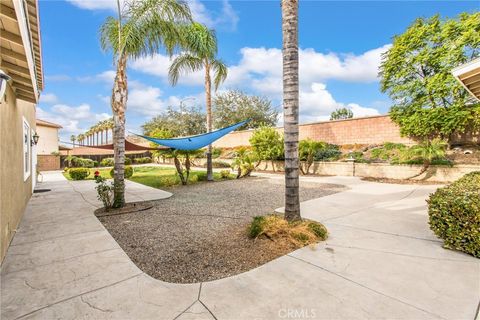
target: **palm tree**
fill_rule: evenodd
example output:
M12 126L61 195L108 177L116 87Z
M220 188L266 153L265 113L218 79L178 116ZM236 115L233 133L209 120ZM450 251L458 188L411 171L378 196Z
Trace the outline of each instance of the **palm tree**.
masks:
M84 141L85 137L84 134L80 134L77 136L77 140L79 143L79 145L84 145Z
M102 48L113 52L116 63L116 74L112 91L111 102L114 124L113 136L114 144L114 193L113 208L123 207L125 203L124 193L125 189L124 177L125 145L125 116L128 90L127 83L127 60L154 54L163 46L171 56L180 39L179 25L184 23L191 22L191 14L187 3L181 0L149 0L129 2L122 10L120 6L120 1L117 0L118 18L108 17L100 29L100 40Z
M412 179L417 177L421 175L427 171L431 164L433 160L445 158L446 150L448 143L440 139L434 139L430 141L428 139L417 145L413 146L406 151L406 157L412 160L418 159L423 161L423 166L420 172L408 178L408 179Z
M283 97L284 119L285 170L285 219L290 222L301 220L299 196L299 172L298 139L299 91L298 70L299 61L298 56L298 0L281 0L282 20L283 46L282 54L283 58Z
M74 149L75 147L76 136L75 135L71 135L70 140L72 141L73 147Z
M113 118L110 118L106 120L106 142L108 145L108 134L109 130L113 130L114 125L113 122Z
M225 64L220 60L216 58L217 50L217 39L214 31L199 23L194 23L183 29L184 35L182 43L182 48L186 50L173 60L169 70L169 80L174 85L177 83L181 73L195 72L204 69L205 73L206 112L207 116L207 132L212 132L211 92L211 70L214 74L213 78L214 84L214 89L217 90L220 84L226 80L228 70ZM207 151L207 181L213 181L212 156L212 146L209 145Z

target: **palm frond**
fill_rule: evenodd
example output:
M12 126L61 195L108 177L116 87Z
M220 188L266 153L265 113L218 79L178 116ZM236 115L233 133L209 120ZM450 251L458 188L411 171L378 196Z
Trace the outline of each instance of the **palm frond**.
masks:
M183 53L174 59L169 69L169 80L172 85L174 85L177 83L180 76L189 72L195 72L201 70L203 67L203 60L195 56L188 53Z
M225 65L223 61L216 59L211 62L211 66L214 73L214 85L216 91L222 82L223 83L226 79L228 74L228 69L226 65Z

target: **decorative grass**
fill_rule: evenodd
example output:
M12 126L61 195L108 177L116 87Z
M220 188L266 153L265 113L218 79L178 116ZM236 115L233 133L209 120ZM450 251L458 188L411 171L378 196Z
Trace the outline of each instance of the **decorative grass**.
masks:
M280 242L285 242L296 247L302 247L308 245L312 245L320 241L326 240L328 236L328 231L322 224L314 221L306 220L291 223L287 222L282 216L272 214L272 215L254 217L247 229L248 234L250 238L254 238L265 237L273 241Z

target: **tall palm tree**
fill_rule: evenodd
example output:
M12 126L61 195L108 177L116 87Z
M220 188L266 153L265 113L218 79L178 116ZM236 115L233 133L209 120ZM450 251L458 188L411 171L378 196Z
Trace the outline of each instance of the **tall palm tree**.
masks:
M285 170L285 219L288 221L294 221L301 220L299 196L299 168L298 145L299 133L298 135L299 91L298 68L299 64L298 53L298 0L281 0L282 20L283 46L282 52L283 60L283 97L284 119Z
M182 43L182 47L185 51L173 60L169 70L169 80L174 86L182 73L195 72L204 69L205 73L206 115L207 113L207 133L212 131L211 90L211 71L213 71L214 90L217 90L220 84L226 80L228 70L226 65L220 60L216 58L217 50L217 39L214 31L199 23L194 23L184 28L184 35ZM207 151L207 181L213 181L212 157L212 145L209 145Z
M109 130L113 130L114 125L113 120L113 118L110 118L106 120L107 124L106 122L106 143L108 143L108 134Z
M84 143L84 138L85 140L84 134L80 134L77 136L77 140L79 143L79 145L83 145Z
M124 8L119 7L121 1L117 0L118 18L108 17L100 29L100 40L102 48L113 52L116 63L116 74L112 91L111 101L114 123L113 137L114 145L114 192L113 207L118 208L124 206L125 202L124 194L125 188L124 178L125 146L125 115L127 104L127 60L154 54L162 47L171 55L179 41L180 37L179 24L191 23L191 14L187 3L181 0L149 0L128 2Z
M75 147L75 143L76 139L77 139L75 135L71 135L70 140L72 141L73 147L74 149Z

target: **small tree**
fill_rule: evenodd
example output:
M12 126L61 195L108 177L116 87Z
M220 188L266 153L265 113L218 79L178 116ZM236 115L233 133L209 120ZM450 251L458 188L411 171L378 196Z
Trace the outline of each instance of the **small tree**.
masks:
M353 114L352 110L351 110L347 108L339 108L337 109L331 113L330 120L337 120L353 118L354 114Z
M260 160L272 160L272 166L274 169L274 160L279 160L283 159L284 155L284 143L283 138L279 132L275 128L271 127L262 127L255 130L252 135L249 141L256 156Z
M272 105L271 101L265 97L250 95L238 90L231 90L217 95L213 100L213 111L215 115L215 127L220 128L228 126L234 123L237 123L247 119L251 119L251 121L239 128L242 129L254 129L263 126L276 126L278 119L278 112Z
M393 121L399 125L402 135L423 139L432 139L436 137L448 140L453 133L459 133L480 128L480 104L473 101L469 94L451 74L453 68L480 56L480 12L471 14L463 13L457 19L443 20L437 15L429 19L419 18L402 34L394 37L392 47L383 55L380 70L382 92L388 93L394 103L390 111L390 115Z
M411 179L419 176L428 170L433 160L440 159L445 157L447 144L445 141L436 138L431 141L429 140L425 140L420 144L413 146L406 151L406 156L411 159L419 159L423 161L423 166L420 172L413 176L407 179Z
M305 161L303 165L301 163L300 168L302 174L309 174L309 170L315 159L315 157L319 151L326 147L326 143L318 141L314 141L309 139L299 141L299 157L301 161Z
M255 164L254 164L257 159L256 155L250 150L244 147L241 147L236 150L234 160L232 164L233 169L237 169L237 174L236 178L238 179L244 177L250 176L251 172L255 169Z
M177 111L170 106L167 111L159 115L142 125L143 133L150 136L152 132L160 130L167 130L175 137L195 135L205 133L206 129L205 120L205 113L201 111L201 109L197 107L187 107L181 104Z

